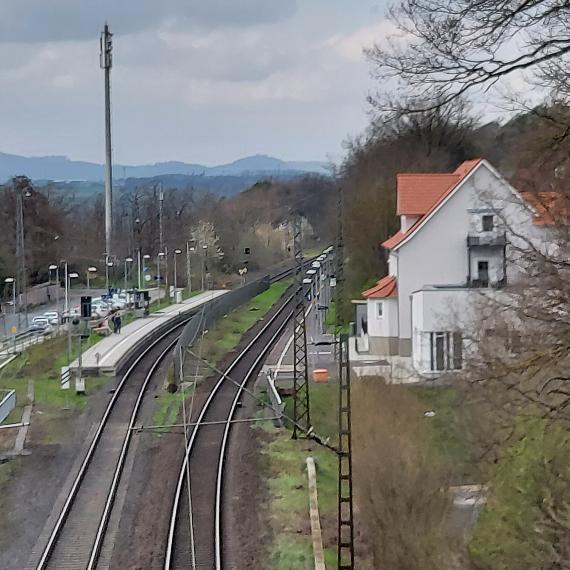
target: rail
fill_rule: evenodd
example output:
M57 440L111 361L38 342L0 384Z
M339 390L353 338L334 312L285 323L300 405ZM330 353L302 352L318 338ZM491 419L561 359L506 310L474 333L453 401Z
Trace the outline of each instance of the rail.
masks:
M81 485L89 468L110 416L130 376L144 357L166 337L173 333L172 328L151 342L137 357L123 376L108 403L102 418L68 494L62 509L50 534L37 566L37 570L43 570L47 568L59 538L76 499L79 493ZM112 502L116 491L116 484L124 464L124 456L129 443L132 430L127 429L121 453L116 465L111 487L108 491L104 510L97 531L95 540L89 554L89 568L93 568L101 545L101 537L107 524L110 511L109 506ZM131 418L131 424L133 424L149 381L158 363L154 364L147 374L144 382L140 389ZM161 361L172 348L175 342L171 342L156 361ZM183 326L185 322L175 325L174 330Z
M197 419L189 439L180 471L171 512L164 566L165 570L172 570L175 536L178 514L188 463L200 428L203 423L206 414L227 378L244 357L275 322L288 308L294 296L290 296L241 352L237 356L216 383L203 406ZM290 314L269 343L266 343L263 353L265 355L273 341L286 325L289 320ZM217 534L214 538L216 554L219 550L219 515L216 513L216 522ZM250 377L253 370L259 363L260 357L250 369L242 388ZM233 400L230 412L232 417L234 413L237 400Z

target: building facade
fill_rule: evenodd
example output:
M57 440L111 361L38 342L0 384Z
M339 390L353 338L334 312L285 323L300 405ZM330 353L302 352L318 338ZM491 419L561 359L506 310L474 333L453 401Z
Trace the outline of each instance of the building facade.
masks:
M383 244L388 253L389 273L373 287L363 292L367 308L359 307L356 324L356 346L358 351L381 357L397 356L408 359L415 372L427 377L439 376L445 370L461 369L463 363L466 329L475 317L475 301L483 290L497 295L516 280L521 268L517 253L516 241L523 238L539 242L544 241L544 226L537 224L537 214L525 199L484 159L466 161L450 174L400 174L397 178L397 213L400 218L400 230Z

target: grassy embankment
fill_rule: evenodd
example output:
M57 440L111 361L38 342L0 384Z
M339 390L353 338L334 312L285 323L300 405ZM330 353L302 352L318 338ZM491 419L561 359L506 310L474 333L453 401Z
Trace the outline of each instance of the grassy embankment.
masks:
M236 347L244 334L257 322L264 317L271 308L281 297L290 284L289 280L273 283L268 289L233 311L209 329L207 334L202 342L201 355L206 361L214 365L220 362L225 355ZM181 392L172 394L163 392L158 399L153 417L153 425L169 425L175 423L178 414L183 400ZM187 398L192 393L187 390L186 394Z
M399 481L406 490L399 500L387 507L392 514L406 508L407 500L417 500L414 489L425 490L418 462L407 463L402 457L383 463L389 466L388 472L366 458L381 444L376 438L391 442L385 449L395 456L423 445L428 448L422 458L422 467L430 464L427 488L437 498L424 506L436 516L432 519L425 517L426 527L443 524L447 499L437 500L441 482L460 481L469 469L470 460L463 444L464 434L461 418L456 409L457 395L453 389L440 389L397 387L385 393L381 379L371 392L358 392L365 389L354 381L353 419L355 458L355 482L360 477L361 494L366 494L367 484L374 488L375 480L393 493ZM305 460L310 454L316 459L319 505L327 565L334 567L336 560L337 461L335 454L311 442L303 440L292 441L290 429L279 429L265 424L261 427L269 435L263 451L264 467L269 495L269 517L273 539L267 553L267 567L272 570L290 570L313 566ZM338 383L311 384L311 419L316 431L336 444L338 415ZM360 543L359 550L364 556L359 561L363 569L372 557L370 548ZM445 553L447 538L441 535L441 529L439 525L432 538L437 539ZM433 409L435 416L425 419L422 412ZM400 469L408 469L408 484ZM287 401L286 413L290 413L291 402ZM407 525L406 516L401 516L403 526ZM391 420L380 421L379 414ZM401 406L400 413L391 407ZM375 542L376 536L370 536L370 542ZM412 481L411 472L418 479ZM402 562L404 568L409 559ZM373 479L367 478L372 471ZM376 523L369 521L373 528Z
M273 570L293 570L313 567L313 555L310 531L309 506L306 466L306 456L313 456L316 462L319 506L327 567L334 567L336 556L335 548L337 479L337 459L333 452L310 441L302 439L292 440L289 428L276 428L268 421L251 429L262 429L266 435L262 458L269 497L268 514L273 539L267 550L267 568ZM338 405L338 383L311 384L311 420L317 433L324 437L330 437L331 444L335 444L337 437ZM289 398L286 402L286 415L292 415L292 402Z

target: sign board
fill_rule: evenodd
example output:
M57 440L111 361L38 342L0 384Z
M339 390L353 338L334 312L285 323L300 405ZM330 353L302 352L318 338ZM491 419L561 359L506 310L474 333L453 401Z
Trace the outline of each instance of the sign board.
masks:
M69 367L70 366L65 366L61 368L61 384L60 384L62 389L66 390L70 388L71 373Z
M11 334L16 334L17 332L17 328L14 324L11 328Z
M330 280L330 286L332 287L336 287L337 282L335 277L331 277Z
M147 282L151 281L152 278L150 274L149 276L148 274L144 276L145 281Z

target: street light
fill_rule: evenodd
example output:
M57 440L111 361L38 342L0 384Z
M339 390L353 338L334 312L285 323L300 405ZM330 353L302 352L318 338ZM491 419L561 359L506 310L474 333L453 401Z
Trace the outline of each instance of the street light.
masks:
M97 272L97 268L93 266L89 267L88 267L86 274L87 280L87 289L90 289L90 278L92 273L96 273Z
M59 274L59 265L52 264L48 267L50 274L50 284L51 282L51 272L54 271L56 272L56 310L58 314L58 328L61 321L61 318L59 302L60 285Z
M190 245L190 241L186 241L186 260L187 286L189 295L192 291L191 280L191 253L195 251L195 247Z
M177 256L183 252L179 249L175 249L174 252L174 297L176 301L177 283Z
M16 293L15 278L11 277L6 277L4 281L8 284L12 284L12 295L13 311L14 316L16 312Z
M146 276L145 260L146 261L152 258L150 254L144 254L142 257L142 268L143 280Z
M160 267L160 263L163 256L164 258L164 252L159 252L157 258L157 272L158 292L158 299L160 302L161 294L161 282Z
M202 251L201 268L201 288L203 292L205 289L205 261L208 247L205 243L202 247Z
M69 309L69 290L71 287L71 279L79 278L79 274L76 272L68 273L68 264L69 263L65 262L65 309L67 320L67 354L68 366L71 362L71 354L72 350L71 343L71 327Z
M129 256L125 258L124 271L124 289L126 292L127 288L127 284L128 270L127 264L133 262L133 258Z

